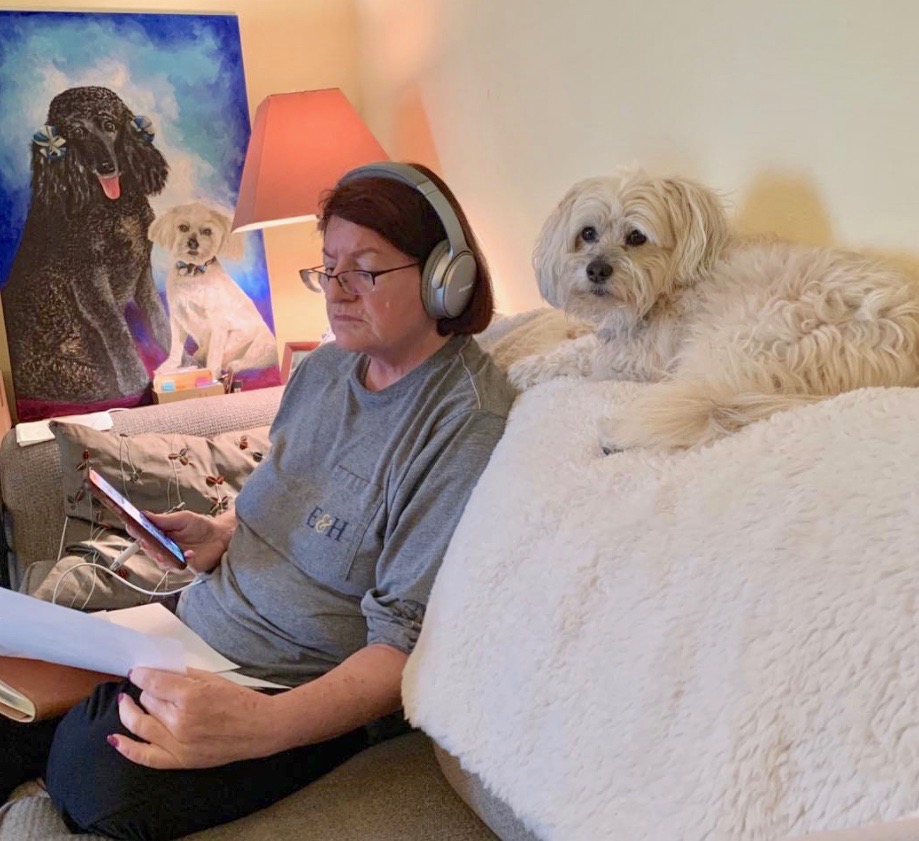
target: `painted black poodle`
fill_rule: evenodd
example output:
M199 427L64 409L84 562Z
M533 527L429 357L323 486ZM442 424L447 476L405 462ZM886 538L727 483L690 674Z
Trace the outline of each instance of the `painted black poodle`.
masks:
M32 200L18 250L2 296L17 400L87 403L135 395L147 389L149 378L126 320L125 309L132 301L148 334L166 355L170 337L168 321L150 269L151 245L146 233L155 216L146 197L161 192L167 180L168 164L153 144L152 127L146 118L134 115L115 92L103 87L75 87L54 96L49 108L47 124L32 139Z

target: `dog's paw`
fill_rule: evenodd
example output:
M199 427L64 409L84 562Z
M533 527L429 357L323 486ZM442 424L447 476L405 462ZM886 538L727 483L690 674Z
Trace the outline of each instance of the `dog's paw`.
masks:
M533 387L548 378L542 358L538 356L530 356L519 360L510 365L507 372L508 378L513 386L520 392Z

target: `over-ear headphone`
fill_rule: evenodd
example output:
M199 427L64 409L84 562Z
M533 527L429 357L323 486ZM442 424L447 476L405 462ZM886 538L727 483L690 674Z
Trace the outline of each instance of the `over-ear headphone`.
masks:
M466 241L461 224L450 202L428 177L410 165L396 162L380 162L356 168L345 174L339 181L340 185L360 178L379 177L399 181L417 189L431 205L444 227L447 238L436 245L427 259L422 270L422 300L426 312L435 319L456 317L465 310L473 294L477 272L476 261Z

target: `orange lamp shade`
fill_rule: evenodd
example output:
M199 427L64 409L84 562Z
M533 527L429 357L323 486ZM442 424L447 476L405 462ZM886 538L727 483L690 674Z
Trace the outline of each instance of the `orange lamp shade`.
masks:
M233 231L244 231L316 218L321 194L334 186L342 175L356 166L389 158L339 88L269 95L259 105L246 155L233 224Z

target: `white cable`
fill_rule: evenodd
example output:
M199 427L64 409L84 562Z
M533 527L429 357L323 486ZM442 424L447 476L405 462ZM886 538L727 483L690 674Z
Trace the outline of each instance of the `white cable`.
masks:
M141 547L140 541L136 540L130 544L112 560L108 567L109 571L116 572L131 557L139 551Z
M60 561L63 552L68 523L69 523L69 515L65 515L65 517L62 530L59 544L59 548L56 561Z
M71 567L63 573L55 586L52 596L52 603L55 604L59 588L68 575L83 567L93 567L95 571L100 571L108 573L123 584L128 587L145 595L157 597L164 597L177 594L203 581L206 576L199 572L192 581L182 587L168 591L152 591L139 587L124 579L107 567L102 565L89 562L81 562Z
M62 557L65 545L65 540L70 517L65 514L59 545L56 562L54 563L59 563ZM90 590L85 599L80 609L85 609L89 602L95 590L97 581L96 573L94 571ZM90 542L93 543L93 532L95 527L91 521L90 526ZM79 593L75 593L70 605L73 608ZM99 555L98 550L94 548L92 555L98 559ZM92 502L90 499L90 517L92 514ZM56 586L54 599L56 597L57 588Z
M157 583L154 588L153 592L158 593L160 587L164 585L168 578L171 572L166 571ZM154 597L152 595L148 601L152 603Z
M94 569L93 571L91 587L80 609L81 610L85 610L90 601L95 590L98 579L97 571ZM72 608L75 602L77 594L75 594L71 606Z
M471 340L469 336L458 354L467 376L477 399L477 408L481 410L482 404L481 397L478 390L473 376L466 362L464 355L465 350Z

